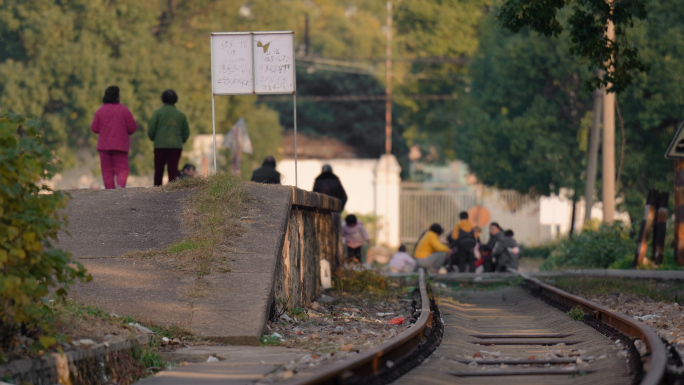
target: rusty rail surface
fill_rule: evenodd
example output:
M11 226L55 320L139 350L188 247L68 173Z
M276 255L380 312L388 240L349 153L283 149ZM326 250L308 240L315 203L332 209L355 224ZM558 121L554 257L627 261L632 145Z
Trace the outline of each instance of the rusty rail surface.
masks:
M419 277L422 313L416 323L396 337L377 347L348 360L339 361L311 372L301 372L291 379L281 384L294 385L344 384L346 379L379 375L382 370L391 365L390 361L394 361L406 355L412 351L429 335L433 319L424 277L424 270L420 268ZM665 347L658 335L648 326L625 315L613 311L593 302L566 292L546 284L537 279L516 271L510 271L526 280L530 287L557 301L573 307L581 307L587 314L592 314L601 322L612 327L631 338L637 338L645 342L650 352L645 358L644 367L649 369L641 380L640 385L658 385L663 379L666 372L667 359Z
M537 279L520 272L509 270L510 272L523 278L536 289L557 301L573 307L580 307L585 313L593 314L595 318L601 322L614 328L630 338L637 338L645 342L651 354L645 357L644 367L648 369L640 384L645 385L655 385L660 384L666 374L667 364L667 355L665 346L660 338L652 328L628 316L616 312L586 299L576 296L544 283Z
M351 359L339 361L309 373L300 372L289 381L281 382L288 385L343 384L345 379L354 376L369 376L378 375L383 368L393 365L387 361L395 361L410 352L423 341L429 333L433 315L430 308L430 302L427 292L424 275L424 269L420 268L419 273L419 287L421 298L421 314L416 323L406 330L390 340L377 347L361 353Z

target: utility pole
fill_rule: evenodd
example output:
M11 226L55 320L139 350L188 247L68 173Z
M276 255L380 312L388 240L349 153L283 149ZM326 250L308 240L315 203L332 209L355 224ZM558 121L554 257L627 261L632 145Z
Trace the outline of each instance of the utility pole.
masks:
M587 169L585 188L585 222L591 221L591 213L594 201L594 196L597 170L598 152L600 138L599 137L602 109L602 102L605 91L604 87L593 91L593 120L590 133L589 144L589 149Z
M603 129L603 170L602 179L603 185L602 189L603 205L603 223L612 223L614 219L615 201L615 103L615 92L606 92L604 96ZM614 40L615 36L613 22L609 19L607 25L606 37L610 45ZM607 73L613 73L613 67L609 67ZM612 85L610 83L606 85L606 89ZM612 10L612 2L609 3Z
M385 118L386 122L385 129L385 151L387 155L391 154L392 145L391 141L392 131L392 103L391 99L392 89L392 62L391 58L392 52L391 46L392 32L392 3L388 0L387 3L387 29L386 66L386 111Z

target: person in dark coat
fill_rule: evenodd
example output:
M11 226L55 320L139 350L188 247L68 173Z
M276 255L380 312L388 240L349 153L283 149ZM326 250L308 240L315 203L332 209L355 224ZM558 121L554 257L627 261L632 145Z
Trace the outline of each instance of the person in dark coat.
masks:
M511 230L506 230L503 237L496 244L492 253L493 256L496 260L496 272L507 272L509 268L516 270L518 269L518 263L520 255L520 250L518 245L514 238L514 232Z
M470 273L475 273L475 256L474 249L477 245L477 241L474 235L474 229L472 223L469 221L467 212L463 211L459 215L460 220L451 233L447 238L450 247L456 251L449 262L448 271L453 271L453 266L458 266L459 272L463 273L468 269Z
M322 172L315 180L313 191L319 193L331 196L342 201L342 208L343 210L347 200L347 195L338 177L333 173L330 165L327 164L322 167Z
M254 182L268 184L280 184L280 173L276 169L276 162L274 156L267 156L264 160L261 167L254 170L251 177L251 181Z
M495 262L492 256L492 252L497 242L501 241L504 237L504 233L499 224L495 222L492 222L489 227L490 231L490 237L487 244L481 246L480 250L482 255L483 261L483 268L484 272L495 272Z

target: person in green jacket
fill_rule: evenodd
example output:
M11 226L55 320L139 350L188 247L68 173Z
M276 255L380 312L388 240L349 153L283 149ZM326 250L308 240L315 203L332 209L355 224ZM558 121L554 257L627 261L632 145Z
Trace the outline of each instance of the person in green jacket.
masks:
M154 143L154 186L161 186L165 165L168 170L168 177L170 183L178 178L178 165L182 151L182 147L189 137L189 126L185 114L180 111L175 107L178 97L174 90L168 89L162 93L161 98L164 106L155 111L149 123L148 132L148 136Z

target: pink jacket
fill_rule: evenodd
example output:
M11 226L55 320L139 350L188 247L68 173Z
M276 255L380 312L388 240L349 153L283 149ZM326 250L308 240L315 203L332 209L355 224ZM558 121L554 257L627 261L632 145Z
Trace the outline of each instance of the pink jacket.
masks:
M342 236L347 246L351 248L357 248L363 245L364 241L369 241L370 238L366 230L361 221L357 221L355 225L350 226L343 222L342 229Z
M129 109L125 106L119 103L104 103L97 111L92 122L91 127L92 132L99 134L97 148L98 151L114 150L119 151L128 152L130 144L129 135L133 134L137 129L137 125Z

